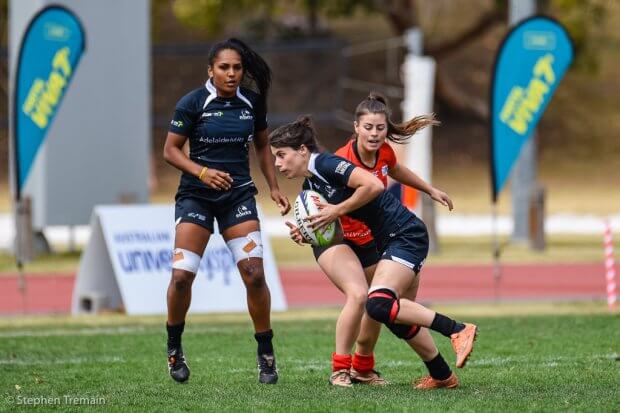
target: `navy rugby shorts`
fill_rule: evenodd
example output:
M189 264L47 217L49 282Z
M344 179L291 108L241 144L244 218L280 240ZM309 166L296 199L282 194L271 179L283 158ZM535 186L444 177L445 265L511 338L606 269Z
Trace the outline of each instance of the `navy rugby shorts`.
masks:
M376 245L374 240L362 245L355 244L354 242L345 239L326 247L312 247L314 256L317 260L322 253L334 245L344 244L349 246L358 258L363 268L367 268L379 262L379 256Z
M246 192L249 196L241 197L224 202L215 202L205 200L187 193L177 195L175 207L175 223L191 223L199 225L214 233L214 219L217 220L218 226L220 233L228 228L243 222L251 220L258 220L258 216L254 194L250 192Z
M420 272L428 254L429 246L429 239L427 229L424 223L416 215L408 224L399 229L397 233L393 234L389 234L385 241L380 247L380 259L388 259L402 264L413 270L416 274Z

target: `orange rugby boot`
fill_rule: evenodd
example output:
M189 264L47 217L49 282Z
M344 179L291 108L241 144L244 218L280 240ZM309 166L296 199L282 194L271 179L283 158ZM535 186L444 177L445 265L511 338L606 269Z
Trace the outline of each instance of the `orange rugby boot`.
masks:
M475 324L465 323L465 328L461 331L450 336L452 346L456 354L456 367L460 368L464 367L473 349L473 345L477 335L478 328Z

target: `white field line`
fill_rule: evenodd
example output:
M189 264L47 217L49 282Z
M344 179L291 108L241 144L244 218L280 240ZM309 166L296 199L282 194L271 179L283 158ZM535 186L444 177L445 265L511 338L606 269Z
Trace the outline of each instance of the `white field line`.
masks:
M163 337L166 333L163 324L161 327L149 326L150 327L137 326L101 327L95 327L68 329L58 329L46 331L29 330L13 331L8 331L0 332L0 338L44 337L59 337L109 335L119 335L150 334L156 334L161 333ZM218 326L208 327L203 326L185 330L191 334L218 333L230 332L229 328Z
M0 338L10 338L37 337L84 336L105 335L128 334L133 334L144 333L146 329L142 327L115 327L111 328L95 328L73 329L58 329L47 331L26 330L14 331L0 332Z
M612 353L608 354L596 354L580 356L565 356L543 357L538 357L530 355L486 358L476 359L475 357L469 360L467 366L501 366L518 364L519 365L540 365L548 367L556 367L562 364L571 364L576 362L591 361L616 361L620 356L616 353Z
M35 358L26 358L4 359L0 359L0 365L16 365L20 366L43 365L54 365L58 364L60 365L77 364L75 365L84 364L91 364L93 363L98 364L121 363L126 362L122 357L114 356L102 356L100 357L80 357L58 358L49 359Z
M616 353L596 354L585 356L565 356L543 357L519 356L497 357L469 360L468 366L481 366L534 365L548 367L557 367L563 365L571 365L577 362L595 362L616 361L620 356ZM99 357L76 357L47 359L39 358L18 358L0 359L0 365L17 365L22 366L39 365L96 364L119 363L125 362L124 358L117 356L101 356ZM282 359L278 362L279 369L294 371L323 370L329 367L329 360L310 359L312 360ZM412 368L419 364L416 360L407 361L389 360L381 360L379 368ZM241 368L238 367L226 370L231 373L245 373L255 371L254 367ZM210 363L227 361L229 359L208 357ZM199 362L207 358L201 357L195 357L192 361Z
M533 358L529 356L496 357L470 360L468 366L488 366L523 365L541 365L547 367L557 367L561 365L571 365L577 362L582 362L586 361L593 362L616 361L620 356L616 353L609 354L596 354L584 356L562 356ZM328 358L323 360L315 359L308 360L288 359L278 360L278 367L282 370L284 369L292 371L323 370L329 367L330 363ZM420 361L415 359L404 361L383 359L376 364L379 369L390 368L413 368L419 365ZM229 372L246 372L254 370L250 368L238 368L228 369Z

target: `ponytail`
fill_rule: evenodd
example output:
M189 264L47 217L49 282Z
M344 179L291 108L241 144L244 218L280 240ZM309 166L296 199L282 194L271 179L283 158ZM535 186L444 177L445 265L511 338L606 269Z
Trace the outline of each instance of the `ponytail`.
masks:
M250 78L255 84L261 96L266 99L271 83L271 69L262 57L241 40L235 38L231 38L213 45L208 55L209 66L213 66L215 59L220 51L226 49L234 50L241 56L244 72L244 76Z
M417 116L405 122L398 124L391 121L391 111L386 97L376 92L371 92L367 98L366 98L357 106L355 114L356 122L362 115L380 113L385 114L387 125L387 135L386 139L398 144L406 143L408 139L420 130L428 126L435 126L440 124L433 113L426 115Z

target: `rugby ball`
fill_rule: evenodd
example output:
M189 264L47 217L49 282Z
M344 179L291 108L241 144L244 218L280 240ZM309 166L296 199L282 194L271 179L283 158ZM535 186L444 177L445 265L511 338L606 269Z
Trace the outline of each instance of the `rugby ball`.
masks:
M319 212L319 208L317 207L317 203L327 203L324 197L316 191L308 190L304 190L296 197L294 204L293 211L296 224L305 240L312 245L323 247L330 245L336 236L337 228L339 224L339 219L331 223L324 229L314 231L309 228L309 223L304 220L309 216L314 215Z

